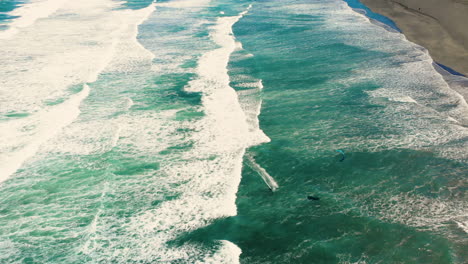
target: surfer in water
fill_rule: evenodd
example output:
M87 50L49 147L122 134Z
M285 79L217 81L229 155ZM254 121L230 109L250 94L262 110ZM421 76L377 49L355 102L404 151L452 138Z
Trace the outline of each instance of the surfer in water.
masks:
M307 198L309 200L316 200L314 201L320 200L320 198L316 196L308 195Z

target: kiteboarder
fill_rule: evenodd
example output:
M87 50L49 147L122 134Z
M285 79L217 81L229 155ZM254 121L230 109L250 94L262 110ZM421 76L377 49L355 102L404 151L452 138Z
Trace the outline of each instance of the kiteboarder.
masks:
M343 162L345 159L345 152L342 150L336 150L336 152L340 153L342 156L340 160L338 161Z

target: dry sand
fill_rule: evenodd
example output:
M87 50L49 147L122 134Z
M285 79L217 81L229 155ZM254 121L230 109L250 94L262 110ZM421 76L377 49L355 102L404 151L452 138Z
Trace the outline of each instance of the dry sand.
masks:
M468 0L361 0L361 2L367 6L373 11L391 18L403 32L409 40L422 46L429 50L431 56L434 60L468 76Z

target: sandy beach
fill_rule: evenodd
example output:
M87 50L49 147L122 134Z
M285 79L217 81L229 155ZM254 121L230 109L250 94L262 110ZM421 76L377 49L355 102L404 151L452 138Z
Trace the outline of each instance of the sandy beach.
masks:
M373 11L391 18L403 32L409 40L422 46L428 49L434 60L468 76L468 31L466 27L468 26L468 0L361 0L362 3L366 5Z

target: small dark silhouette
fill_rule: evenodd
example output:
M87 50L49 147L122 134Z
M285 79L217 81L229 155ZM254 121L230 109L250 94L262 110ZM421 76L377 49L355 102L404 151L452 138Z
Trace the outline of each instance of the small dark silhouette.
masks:
M307 196L307 199L310 200L320 200L320 198L316 196L312 196L311 195Z

